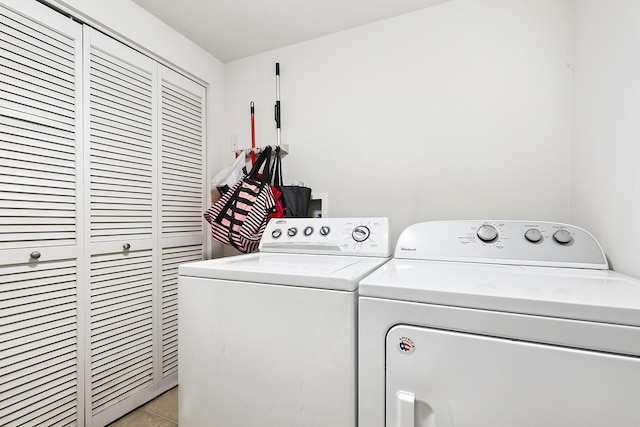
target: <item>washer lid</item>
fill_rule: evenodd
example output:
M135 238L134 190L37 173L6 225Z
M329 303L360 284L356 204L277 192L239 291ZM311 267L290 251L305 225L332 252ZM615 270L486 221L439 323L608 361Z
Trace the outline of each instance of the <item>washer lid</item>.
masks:
M265 253L248 254L184 264L179 266L179 275L184 276L270 284L274 284L346 291L352 291L356 290L361 279L375 269L390 259L384 258L323 255Z
M567 268L520 266L398 259L394 259L361 281L359 291L360 296L479 309L626 325L640 326L640 281L608 270L587 270Z

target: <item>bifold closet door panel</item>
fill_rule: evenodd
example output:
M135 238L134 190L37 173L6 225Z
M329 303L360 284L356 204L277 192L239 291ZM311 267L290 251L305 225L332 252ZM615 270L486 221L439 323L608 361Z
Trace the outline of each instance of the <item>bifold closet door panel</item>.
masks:
M87 53L85 57L85 70L88 70L85 88L88 108L86 112L87 129L85 133L89 148L86 155L88 165L90 242L120 241L124 244L134 239L152 239L154 230L153 216L155 200L154 168L157 96L157 65L155 61L124 45L94 30L87 28L85 42Z
M156 384L155 378L157 345L154 341L157 303L154 288L157 281L157 222L154 215L157 210L156 158L157 152L157 62L131 48L103 34L85 26L84 48L85 72L85 174L87 178L85 201L89 227L86 238L90 257L86 279L90 290L87 341L89 346L86 383L87 417L90 425L105 425L155 396Z
M65 17L33 1L3 0L1 4L0 29L2 33L0 40L0 68L2 75L0 82L0 114L21 118L68 131L74 131L76 122L77 100L79 78L78 67L81 63L78 54L82 38L78 36L81 26Z
M161 222L162 239L190 236L201 238L203 234L204 157L205 119L205 91L204 87L163 66L161 72L161 196L162 211Z
M82 425L82 413L79 391L78 355L78 319L77 295L78 269L75 258L0 266L0 426L43 426Z
M81 386L82 376L79 313L82 242L82 217L78 210L82 196L81 156L81 119L80 106L82 75L82 26L34 1L2 0L0 4L0 159L0 426L41 426L84 425Z
M117 404L143 389L151 390L153 386L154 352L153 331L154 327L153 278L153 257L151 249L129 251L126 255L120 252L92 254L90 272L91 287L90 296L90 339L91 357L90 361L91 413L94 416L108 409L118 413ZM118 415L125 415L126 410Z
M43 248L78 245L79 222L77 212L81 180L78 174L81 130L78 125L82 117L79 110L81 75L81 26L34 2L5 1L6 6L0 5L0 127L0 246L1 262L27 262L30 258L30 254ZM8 8L12 6L23 10L22 15ZM41 21L27 18L27 14L37 16Z
M161 308L160 348L161 378L161 386L167 388L176 384L178 379L178 332L177 313L178 291L177 282L178 266L184 263L203 259L204 226L202 214L204 210L205 115L205 87L163 66L160 70L161 77L160 146L160 208L161 284L160 294Z
M176 246L167 246L162 248L162 263L160 296L161 302L161 325L159 341L161 345L160 351L161 387L168 388L177 385L178 377L178 288L178 266L188 262L203 260L203 247L202 242L194 242L190 244L186 242Z

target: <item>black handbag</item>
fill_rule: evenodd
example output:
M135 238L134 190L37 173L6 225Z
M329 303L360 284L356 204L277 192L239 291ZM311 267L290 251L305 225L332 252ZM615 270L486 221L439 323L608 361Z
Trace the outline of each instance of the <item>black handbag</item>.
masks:
M310 217L309 210L312 189L308 187L296 185L283 185L280 148L278 145L275 149L273 176L273 186L282 193L279 200L284 210L284 217L301 217L306 218Z

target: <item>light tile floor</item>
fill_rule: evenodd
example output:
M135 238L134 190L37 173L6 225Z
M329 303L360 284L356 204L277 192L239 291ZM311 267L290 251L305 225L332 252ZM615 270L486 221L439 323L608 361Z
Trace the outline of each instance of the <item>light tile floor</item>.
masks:
M133 411L106 427L178 427L178 387L175 387L148 403Z

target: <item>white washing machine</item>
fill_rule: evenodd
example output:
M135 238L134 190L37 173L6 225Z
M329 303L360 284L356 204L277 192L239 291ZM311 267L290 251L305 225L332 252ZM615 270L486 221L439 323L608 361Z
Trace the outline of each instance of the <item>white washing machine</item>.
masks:
M640 427L640 281L612 272L596 239L580 228L556 223L500 221L438 221L411 225L399 237L393 259L360 282L359 317L359 424L363 427L534 427Z
M260 252L187 264L179 266L179 425L183 427L355 427L357 414L357 291L359 280L389 260L391 254L388 219L382 218L340 219L328 218L270 220L260 244Z

